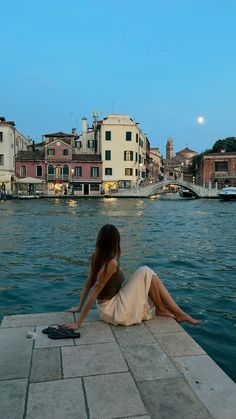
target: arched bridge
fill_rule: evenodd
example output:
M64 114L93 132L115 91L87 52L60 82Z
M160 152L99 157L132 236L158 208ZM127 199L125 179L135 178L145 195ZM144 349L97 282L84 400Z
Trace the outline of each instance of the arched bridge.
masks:
M127 190L119 191L119 195L126 196L149 197L149 196L158 194L159 189L163 188L164 186L175 185L189 190L198 198L213 198L218 196L218 192L217 189L208 188L181 180L176 180L168 179L170 180L165 180L137 188L136 190Z

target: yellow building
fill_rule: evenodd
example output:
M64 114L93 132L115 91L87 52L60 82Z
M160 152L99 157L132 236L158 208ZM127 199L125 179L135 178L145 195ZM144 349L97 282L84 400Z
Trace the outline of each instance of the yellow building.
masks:
M98 142L100 151L102 156L103 166L103 186L104 192L108 192L113 189L122 188L135 188L139 183L141 179L146 177L147 159L149 148L149 142L145 134L142 133L138 123L127 115L121 114L112 114L97 122Z

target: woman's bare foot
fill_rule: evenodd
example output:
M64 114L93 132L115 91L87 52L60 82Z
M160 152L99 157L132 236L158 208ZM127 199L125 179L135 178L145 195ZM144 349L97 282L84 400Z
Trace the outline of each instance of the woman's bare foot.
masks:
M202 321L197 319L195 319L186 313L184 312L178 314L177 315L176 313L175 318L178 323L187 322L193 325L196 325L202 323Z
M156 315L159 316L168 317L175 318L175 317L170 311L163 307L163 309L160 309L156 310Z

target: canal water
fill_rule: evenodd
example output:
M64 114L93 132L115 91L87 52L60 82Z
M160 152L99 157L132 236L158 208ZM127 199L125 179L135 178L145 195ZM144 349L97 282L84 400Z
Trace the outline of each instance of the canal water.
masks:
M110 199L82 198L77 200L49 199L23 201L17 200L0 202L0 316L16 314L61 311L77 303L79 294L87 271L89 255L93 252L97 232L104 223L113 223L120 229L122 239L121 244L122 249L121 264L127 278L140 265L147 264L158 273L181 307L190 314L204 320L202 325L195 327L183 326L193 337L225 371L230 376L236 381L236 219L236 202L222 202L218 200L188 200Z

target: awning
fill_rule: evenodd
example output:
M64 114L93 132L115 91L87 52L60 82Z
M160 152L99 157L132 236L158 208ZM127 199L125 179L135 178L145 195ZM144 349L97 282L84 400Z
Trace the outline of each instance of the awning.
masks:
M17 179L15 182L15 183L20 184L40 184L45 183L45 180L40 179L31 177L23 177L25 178Z

